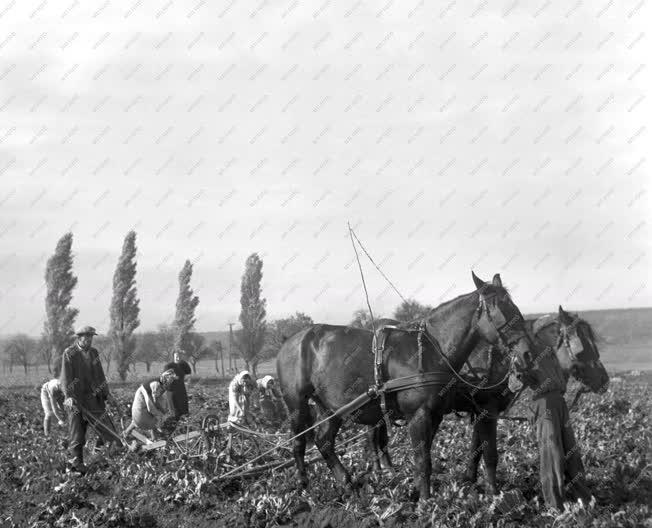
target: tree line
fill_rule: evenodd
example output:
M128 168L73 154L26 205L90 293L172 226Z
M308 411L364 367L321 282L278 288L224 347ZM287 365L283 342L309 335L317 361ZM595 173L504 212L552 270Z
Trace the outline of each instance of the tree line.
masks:
M195 330L196 315L199 299L191 287L193 265L187 259L178 274L179 287L173 322L159 324L156 331L136 332L140 325L140 303L136 283L137 261L136 232L131 231L126 234L113 277L113 290L109 310L110 322L108 332L95 337L94 344L99 351L107 373L113 365L123 382L138 362L144 364L148 373L153 363L171 360L174 351L181 351L192 366L195 373L198 361L214 358L216 372L224 373L223 358L227 346L220 340L207 341L203 335ZM32 365L45 364L52 375L59 376L62 352L75 340L74 329L79 310L71 306L74 290L78 282L73 270L72 233L65 233L58 242L52 255L46 263L45 276L46 289L44 326L40 339L20 333L7 338L3 345L3 369L23 368L26 373ZM275 357L285 339L314 322L310 316L299 311L288 317L267 321L267 301L262 295L263 260L254 252L246 260L241 281L239 327L233 333L227 348L244 360L245 368L255 374L259 362ZM403 321L409 321L427 314L432 308L410 299L400 304L394 312L393 318ZM350 325L365 328L372 327L367 311L361 309L354 312Z

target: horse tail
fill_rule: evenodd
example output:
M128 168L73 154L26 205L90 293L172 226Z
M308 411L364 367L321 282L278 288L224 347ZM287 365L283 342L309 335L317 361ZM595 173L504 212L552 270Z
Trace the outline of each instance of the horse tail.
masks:
M291 418L293 432L297 434L314 424L315 414L310 403L310 398L315 390L311 382L312 355L311 350L315 336L313 327L308 327L285 339L277 356L277 379ZM305 435L307 439L311 439L313 435L312 430Z

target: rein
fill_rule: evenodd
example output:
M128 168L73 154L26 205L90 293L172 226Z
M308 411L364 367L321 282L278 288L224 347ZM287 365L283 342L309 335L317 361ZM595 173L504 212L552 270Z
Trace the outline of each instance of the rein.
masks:
M420 322L417 332L418 363L420 372L422 369L422 357L423 351L421 338L424 333L427 339L438 352L448 368L458 380L476 390L490 390L504 384L510 375L511 367L515 359L512 350L513 343L521 339L519 337L511 341L504 336L503 329L511 325L512 321L507 321L498 308L498 312L502 321L495 322L487 306L487 298L484 294L480 294L477 310L479 326L484 312L490 330L496 334L499 346L509 351L510 359L510 367L501 381L489 386L476 385L463 378L451 364L439 345L426 330L424 320ZM383 277L401 298L406 301L404 297L382 271L369 254L355 233L352 227L348 224L349 234L354 250L362 281L373 330L374 376L375 384L369 390L375 394L381 394L381 407L384 413L386 407L383 388L392 380L383 383L382 376L382 356L384 348L384 337L382 347L377 347L376 329L365 280L354 238L369 259ZM442 372L428 372L420 374L437 375Z
M566 349L567 354L572 361L578 360L578 356L584 349L581 339L578 334L577 329L580 322L579 317L575 317L570 325L565 325L559 324L559 329L558 348L562 346ZM569 328L575 330L575 335L571 338L568 333Z

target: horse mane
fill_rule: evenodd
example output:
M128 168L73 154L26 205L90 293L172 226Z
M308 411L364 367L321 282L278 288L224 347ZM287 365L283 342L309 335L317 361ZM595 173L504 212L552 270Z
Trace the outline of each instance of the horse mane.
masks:
M427 321L431 319L434 313L443 310L453 303L457 302L463 298L464 298L479 292L477 289L476 291L465 294L458 295L457 297L441 303L437 306L431 309L427 315L423 317L415 319L413 322ZM496 286L488 282L483 288L482 294L491 296L501 294L507 295L510 300L512 300L509 290L505 287Z
M577 318L577 325L583 325L588 333L591 340L596 343L606 343L606 339L595 331L590 323L576 314L574 314Z

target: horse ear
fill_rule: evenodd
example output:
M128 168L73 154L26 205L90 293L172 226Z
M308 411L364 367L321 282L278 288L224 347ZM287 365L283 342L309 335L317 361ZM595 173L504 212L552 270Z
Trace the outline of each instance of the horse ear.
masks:
M570 323L572 319L567 312L563 309L561 305L559 305L559 309L558 313L559 315L559 319L562 324L568 324Z
M503 288L501 277L500 279L500 274L496 273L493 278L492 283L494 286Z
M484 287L485 286L485 282L476 276L474 272L472 270L472 276L476 289L480 289Z

